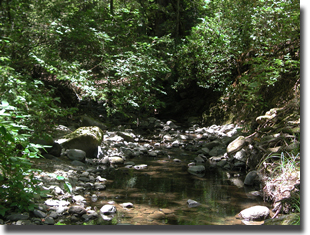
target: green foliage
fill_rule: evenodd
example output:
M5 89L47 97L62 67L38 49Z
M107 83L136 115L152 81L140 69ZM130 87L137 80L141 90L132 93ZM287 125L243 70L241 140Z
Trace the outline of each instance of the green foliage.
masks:
M218 24L220 13L214 18L206 17L203 22L192 29L192 34L186 38L178 51L176 55L177 65L177 73L179 78L174 85L175 90L176 88L185 86L192 80L196 81L198 85L207 88L212 88L215 90L223 90L227 84L227 79L231 73L232 63L228 60L231 56L229 50L229 43L228 36L221 33L221 25Z
M19 112L15 107L11 106L6 101L2 101L0 108L0 189L0 196L1 200L0 209L0 215L4 215L8 210L16 208L20 211L28 211L34 209L33 199L35 194L40 195L42 192L37 185L38 181L35 177L35 170L31 169L31 164L29 159L39 157L39 146L29 143L29 134L26 133L31 130L26 126L21 124L21 120L26 117Z
M199 85L206 88L220 91L228 98L221 100L229 106L235 105L237 110L245 110L249 113L255 111L259 113L264 110L270 101L266 99L266 94L279 83L283 82L283 78L289 77L296 82L299 78L300 62L299 52L300 48L300 24L299 19L300 11L299 2L295 0L291 1L225 1L220 0L209 2L207 6L208 13L201 23L192 28L191 34L181 44L176 55L176 70L178 77L174 85L175 89L186 86L193 80Z
M157 99L156 94L166 94L161 84L166 77L170 70L162 57L169 58L169 53L158 49L163 44L168 44L172 41L168 38L158 38L154 37L151 42L136 42L135 44L128 46L127 50L121 53L114 55L112 60L114 64L111 64L108 80L108 86L106 90L109 95L108 99L113 103L113 106L107 108L117 108L117 111L123 112L124 114L129 111L136 114L140 111L152 112L154 108L161 107L163 104Z
M55 225L68 225L62 222L58 221Z
M266 158L262 159L262 162L265 162L269 160L269 159L273 159L272 160L276 166L273 167L273 173L277 173L277 175L289 175L296 172L300 172L300 157L298 152L297 154L286 152L281 152L281 154L269 154ZM279 160L274 160L274 159L278 159Z

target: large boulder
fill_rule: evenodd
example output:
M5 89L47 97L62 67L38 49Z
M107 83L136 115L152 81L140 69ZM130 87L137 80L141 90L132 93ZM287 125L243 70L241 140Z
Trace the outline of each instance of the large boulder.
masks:
M99 127L95 126L92 126L88 127L81 127L77 129L73 132L56 141L60 144L66 149L79 149L85 151L86 153L87 158L95 158L97 155L98 150L98 146L100 146L103 140L103 132Z

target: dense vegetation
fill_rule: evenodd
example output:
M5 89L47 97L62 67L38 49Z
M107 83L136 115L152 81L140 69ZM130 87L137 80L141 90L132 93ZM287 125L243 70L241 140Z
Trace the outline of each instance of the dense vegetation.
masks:
M205 122L228 118L228 114L238 112L239 116L233 119L237 121L256 116L271 108L284 104L292 96L291 87L298 87L300 80L300 8L298 0L285 0L281 1L261 0L250 1L240 0L175 0L133 0L92 0L88 1L76 0L72 1L54 0L0 0L0 94L1 98L0 121L0 179L2 187L0 193L0 214L4 214L8 207L17 207L21 210L32 209L28 202L36 192L35 183L27 158L38 157L37 146L30 143L31 136L44 133L61 119L71 118L78 109L78 103L92 100L102 104L106 117L120 115L133 122L138 117L151 115L155 109L161 109L163 113L178 103L181 91L196 89L209 95L212 102L202 106L195 115L203 115Z

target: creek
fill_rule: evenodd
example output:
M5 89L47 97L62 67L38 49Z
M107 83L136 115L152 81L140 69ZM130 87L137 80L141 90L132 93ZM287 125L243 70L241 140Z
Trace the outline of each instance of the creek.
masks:
M126 160L112 165L100 164L100 159L94 159L76 166L65 155L58 158L35 160L36 166L44 171L38 177L44 180L44 185L50 189L56 186L61 186L55 179L55 175L60 175L72 180L73 195L54 193L53 198L69 201L71 205L64 209L62 214L57 214L51 223L79 224L150 225L236 225L243 224L242 220L236 217L239 212L247 208L258 205L263 205L271 208L270 203L264 202L261 196L261 186L256 184L252 186L247 186L243 184L246 174L245 169L239 166L240 161L233 158L231 162L218 156L224 153L228 144L238 136L238 127L233 125L219 126L213 126L206 128L192 128L184 130L170 122L160 124L151 135L136 135L132 129L107 131L101 147L106 157ZM113 205L117 212L102 217L99 210L106 205ZM205 170L196 174L188 171L190 165L204 165ZM81 206L85 212L84 217L69 211L73 205ZM206 157L201 154L201 150L206 151L206 147L210 148L209 154L214 153L214 157L221 160L212 163L210 156ZM104 187L98 188L98 177L104 177ZM78 203L71 200L75 196L82 197L82 202ZM227 168L219 162L227 164L232 168ZM49 178L52 172L54 178ZM131 157L126 156L130 151ZM196 159L200 154L200 160ZM125 141L126 135L129 140ZM202 158L203 162L199 162Z
M187 170L190 160L195 158L196 154L177 148L173 148L168 151L168 156L160 157L154 157L144 156L132 159L136 165L143 164L147 165L146 169L137 170L133 168L120 167L108 175L107 190L98 192L94 191L89 194L87 201L89 206L100 208L109 202L116 206L117 212L113 220L113 224L152 225L230 225L242 224L241 220L235 217L242 210L255 205L264 205L271 206L267 203L264 203L261 197L252 195L252 192L257 192L259 188L243 186L243 182L245 175L239 172L225 171L221 169L209 167L203 176L195 176L188 173ZM135 207L126 209L120 206L121 203L131 202ZM200 205L192 207L187 203L189 199L196 201ZM97 202L92 202L90 195L97 194ZM174 161L177 157L178 161Z

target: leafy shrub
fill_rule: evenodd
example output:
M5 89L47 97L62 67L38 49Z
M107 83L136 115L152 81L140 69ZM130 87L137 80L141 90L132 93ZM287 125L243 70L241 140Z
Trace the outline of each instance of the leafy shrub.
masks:
M28 142L30 136L27 132L31 131L28 127L21 124L21 120L27 116L21 114L15 107L11 106L6 101L2 101L0 108L0 186L0 215L4 215L9 209L16 209L20 211L28 211L34 209L33 199L35 194L40 194L42 193L40 189L37 185L38 181L35 177L35 170L31 169L31 163L29 159L34 158L39 158L39 150L37 145Z
M300 77L299 71L300 67L300 25L299 18L300 10L298 1L243 1L212 1L207 4L210 13L197 26L192 28L192 32L180 46L176 55L177 61L176 71L179 77L175 82L174 88L185 86L192 81L205 88L219 91L223 93L218 106L235 107L235 110L230 111L242 113L245 117L254 112L260 113L268 107L271 101L267 97L269 93L274 93L273 87L285 83L296 82ZM288 92L281 89L282 93Z

